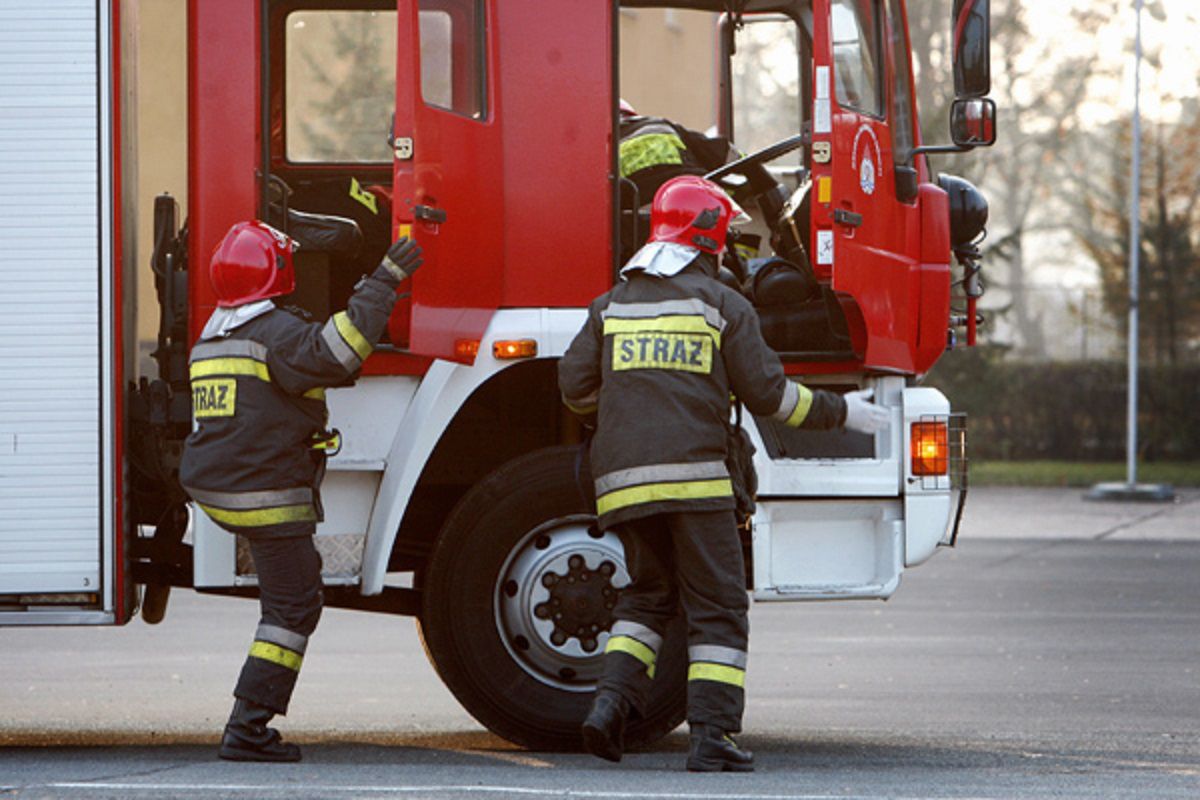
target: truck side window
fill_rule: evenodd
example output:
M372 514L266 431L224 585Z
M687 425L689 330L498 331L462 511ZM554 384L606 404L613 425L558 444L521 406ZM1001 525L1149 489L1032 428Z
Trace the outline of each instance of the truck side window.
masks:
M888 26L890 33L894 80L892 88L891 121L891 128L893 140L893 159L896 166L905 164L914 145L913 126L913 102L909 52L905 38L904 17L898 0L888 0Z
M422 98L426 104L476 119L483 119L486 115L486 19L482 0L419 0L419 13Z
M285 22L285 151L287 160L294 163L390 163L393 155L387 140L391 113L395 103L396 11L348 11L312 10L291 12Z
M800 87L800 65L801 53L798 27L790 18L771 16L746 20L744 27L737 34L737 41L731 65L732 70L734 126L737 148L744 153L753 152L798 133L802 128L802 111ZM798 150L775 163L799 165L802 152Z
M835 0L832 9L832 23L836 95L839 104L874 116L882 116L883 110L881 99L879 71L880 57L879 17L877 0Z

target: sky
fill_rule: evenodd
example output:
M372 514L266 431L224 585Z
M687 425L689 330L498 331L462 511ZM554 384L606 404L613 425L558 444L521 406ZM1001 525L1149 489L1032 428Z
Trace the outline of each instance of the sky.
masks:
M1200 3L1195 0L1146 0L1142 16L1142 40L1145 57L1141 71L1141 109L1146 118L1170 121L1179 116L1180 98L1196 98L1200 92ZM1054 47L1065 54L1097 51L1119 68L1119 79L1112 81L1099 81L1094 88L1094 97L1084 110L1087 116L1100 123L1132 112L1134 91L1134 61L1132 49L1136 26L1134 0L1126 0L1121 15L1105 26L1096 37L1063 37L1060 32L1069 29L1069 13L1072 6L1087 6L1086 0L1063 3L1026 0L1025 4L1035 33L1051 38Z

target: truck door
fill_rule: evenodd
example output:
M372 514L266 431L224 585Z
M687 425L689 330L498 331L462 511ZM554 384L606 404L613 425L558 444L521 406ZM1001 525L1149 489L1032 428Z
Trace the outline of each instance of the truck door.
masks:
M915 197L902 199L897 188L895 167L908 157L897 153L893 127L901 126L906 135L899 138L911 144L913 117L908 95L908 61L901 18L896 18L897 3L886 9L884 0L829 0L828 37L817 36L829 44L823 58L819 44L814 78L814 139L831 138L833 156L824 169L817 165L816 210L813 216L814 264L819 274L830 275L835 290L853 295L862 310L869 334L865 365L913 370L912 348L916 334L917 296L911 294L919 220ZM903 87L888 55L896 48L902 48Z
M118 164L113 105L119 96L113 74L114 3L74 0L49 6L32 0L10 0L0 5L0 177L0 369L0 624L68 624L122 622L128 617L122 582L120 442L118 438L124 356L120 335L119 210L114 201Z
M425 265L413 280L409 347L415 353L470 363L501 296L504 229L501 139L494 92L491 0L398 0L398 53L396 90L394 214L399 234L411 233L424 249Z

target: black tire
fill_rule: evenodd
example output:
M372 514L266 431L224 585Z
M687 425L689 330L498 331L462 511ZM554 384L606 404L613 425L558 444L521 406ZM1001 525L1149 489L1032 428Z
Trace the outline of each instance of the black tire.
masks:
M550 638L563 635L560 623L526 612L540 606L546 615L555 596L545 582L549 573L564 576L559 591L588 592L586 602L567 597L572 606L590 610L570 622L599 620L597 609L616 599L608 575L620 582L627 580L620 544L613 535L601 536L575 477L578 446L561 446L539 450L510 461L471 488L447 518L423 575L423 608L419 623L427 654L445 684L473 717L500 737L533 750L570 751L582 749L580 726L592 699L608 623L601 631L556 642ZM686 701L686 654L684 626L680 617L668 632L656 670L655 691L644 718L631 720L625 735L628 750L658 740L684 721ZM570 572L558 572L570 560Z

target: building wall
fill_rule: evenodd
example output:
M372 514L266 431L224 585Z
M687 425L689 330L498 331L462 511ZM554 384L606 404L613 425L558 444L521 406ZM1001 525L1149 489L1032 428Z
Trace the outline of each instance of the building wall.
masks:
M622 96L644 115L667 117L696 130L706 130L717 123L717 101L718 57L716 15L707 12L655 9L625 9L620 12L620 44L621 52L620 89Z
M158 308L149 264L153 248L153 198L167 191L180 203L180 222L187 217L187 83L186 0L121 0L122 40L122 75L125 118L123 122L126 151L135 157L125 160L124 218L126 226L125 270L136 281L138 358L139 374L154 375L154 367L148 356L155 344L158 324Z

